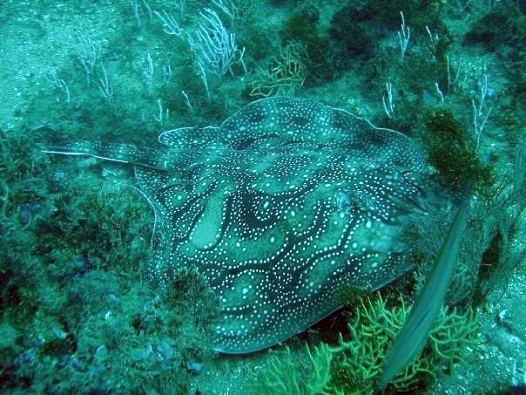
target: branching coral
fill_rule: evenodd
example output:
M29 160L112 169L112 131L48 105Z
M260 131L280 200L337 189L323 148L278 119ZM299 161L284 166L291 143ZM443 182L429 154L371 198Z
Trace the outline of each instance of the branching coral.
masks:
M282 49L279 58L275 60L275 65L270 71L264 70L260 70L256 80L252 82L252 89L250 93L251 96L265 97L282 95L287 96L292 96L302 87L306 77L306 68L304 62L306 55L305 49L301 44L292 42Z
M329 385L330 393L338 392L362 394L373 393L375 383L380 371L380 367L393 340L405 322L411 309L400 296L398 307L389 309L386 302L380 296L374 299L368 298L362 301L360 308L356 311L354 320L349 326L351 336L349 342L341 338L339 346L330 348L334 355L332 369L332 377ZM466 347L476 344L477 340L478 324L471 309L463 313L456 309L447 310L443 308L440 312L424 349L408 368L396 377L392 384L392 388L399 391L409 390L424 385L435 378L437 374L455 363L462 361Z
M248 393L273 395L282 394L300 395L321 393L331 377L331 368L332 352L329 346L322 344L318 347L315 347L312 351L307 345L306 350L306 355L302 363L292 355L290 350L287 346L283 352L270 357L266 368L257 375L249 386Z
M397 306L393 308L381 296L362 299L349 326L350 334L349 340L341 337L338 346L331 346L323 343L312 351L307 345L304 357L294 355L288 347L283 352L270 357L267 366L255 376L251 384L249 393L268 394L372 394L388 349L407 318L411 309L401 296L397 301ZM430 335L426 347L407 369L397 376L388 390L405 391L423 387L430 382L441 372L462 361L466 350L477 343L478 323L471 309L461 312L457 309L448 310L443 308L440 312Z

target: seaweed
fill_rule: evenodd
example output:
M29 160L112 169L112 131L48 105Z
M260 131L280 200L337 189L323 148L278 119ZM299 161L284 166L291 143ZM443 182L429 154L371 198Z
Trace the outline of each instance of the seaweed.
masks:
M458 193L468 181L473 180L474 184L474 191L483 194L493 182L493 174L491 166L483 164L477 153L474 141L460 121L459 122L451 110L445 107L441 107L433 110L427 110L424 114L422 123L425 129L424 142L427 146L428 160L438 171L443 184L451 190Z

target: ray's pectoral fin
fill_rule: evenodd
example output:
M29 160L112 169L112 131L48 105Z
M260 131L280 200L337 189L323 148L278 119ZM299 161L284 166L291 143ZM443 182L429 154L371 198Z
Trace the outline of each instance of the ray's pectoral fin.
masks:
M159 143L175 148L187 149L189 148L198 149L209 146L217 142L217 136L219 128L210 126L202 128L190 127L185 127L166 131L160 134L158 138Z

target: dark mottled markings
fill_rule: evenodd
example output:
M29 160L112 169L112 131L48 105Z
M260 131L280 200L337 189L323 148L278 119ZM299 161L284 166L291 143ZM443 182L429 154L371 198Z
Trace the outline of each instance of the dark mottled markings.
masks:
M237 112L216 128L184 128L163 133L159 140L165 147L154 151L142 148L126 149L121 145L79 145L77 153L134 163L138 186L155 210L157 219L155 233L156 246L150 273L163 283L170 281L176 271L189 264L195 265L207 279L219 300L221 315L214 328L216 350L226 353L248 353L266 348L299 333L340 307L335 297L341 285L350 285L373 290L387 284L408 269L407 248L399 237L405 225L421 219L420 201L425 195L426 164L420 151L410 139L394 131L376 128L366 121L343 111L303 99L289 98L271 98L252 103ZM48 152L75 153L76 145L70 144L60 149L47 149Z

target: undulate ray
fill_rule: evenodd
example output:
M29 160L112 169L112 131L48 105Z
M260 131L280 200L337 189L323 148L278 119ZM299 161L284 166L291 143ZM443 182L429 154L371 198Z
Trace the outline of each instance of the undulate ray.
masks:
M205 276L218 299L221 314L214 327L215 347L219 352L240 354L257 351L283 341L304 330L340 307L336 296L343 285L375 290L409 270L408 248L399 238L404 227L422 218L421 202L425 197L426 166L422 154L411 140L398 132L374 127L368 122L343 111L303 99L291 98L271 98L254 102L238 111L218 127L177 129L163 133L158 140L164 145L155 150L116 144L65 143L44 147L47 152L67 154L83 154L134 164L138 186L155 210L158 219L155 234L156 246L150 270L160 282L170 282L175 272L188 265L194 265Z

